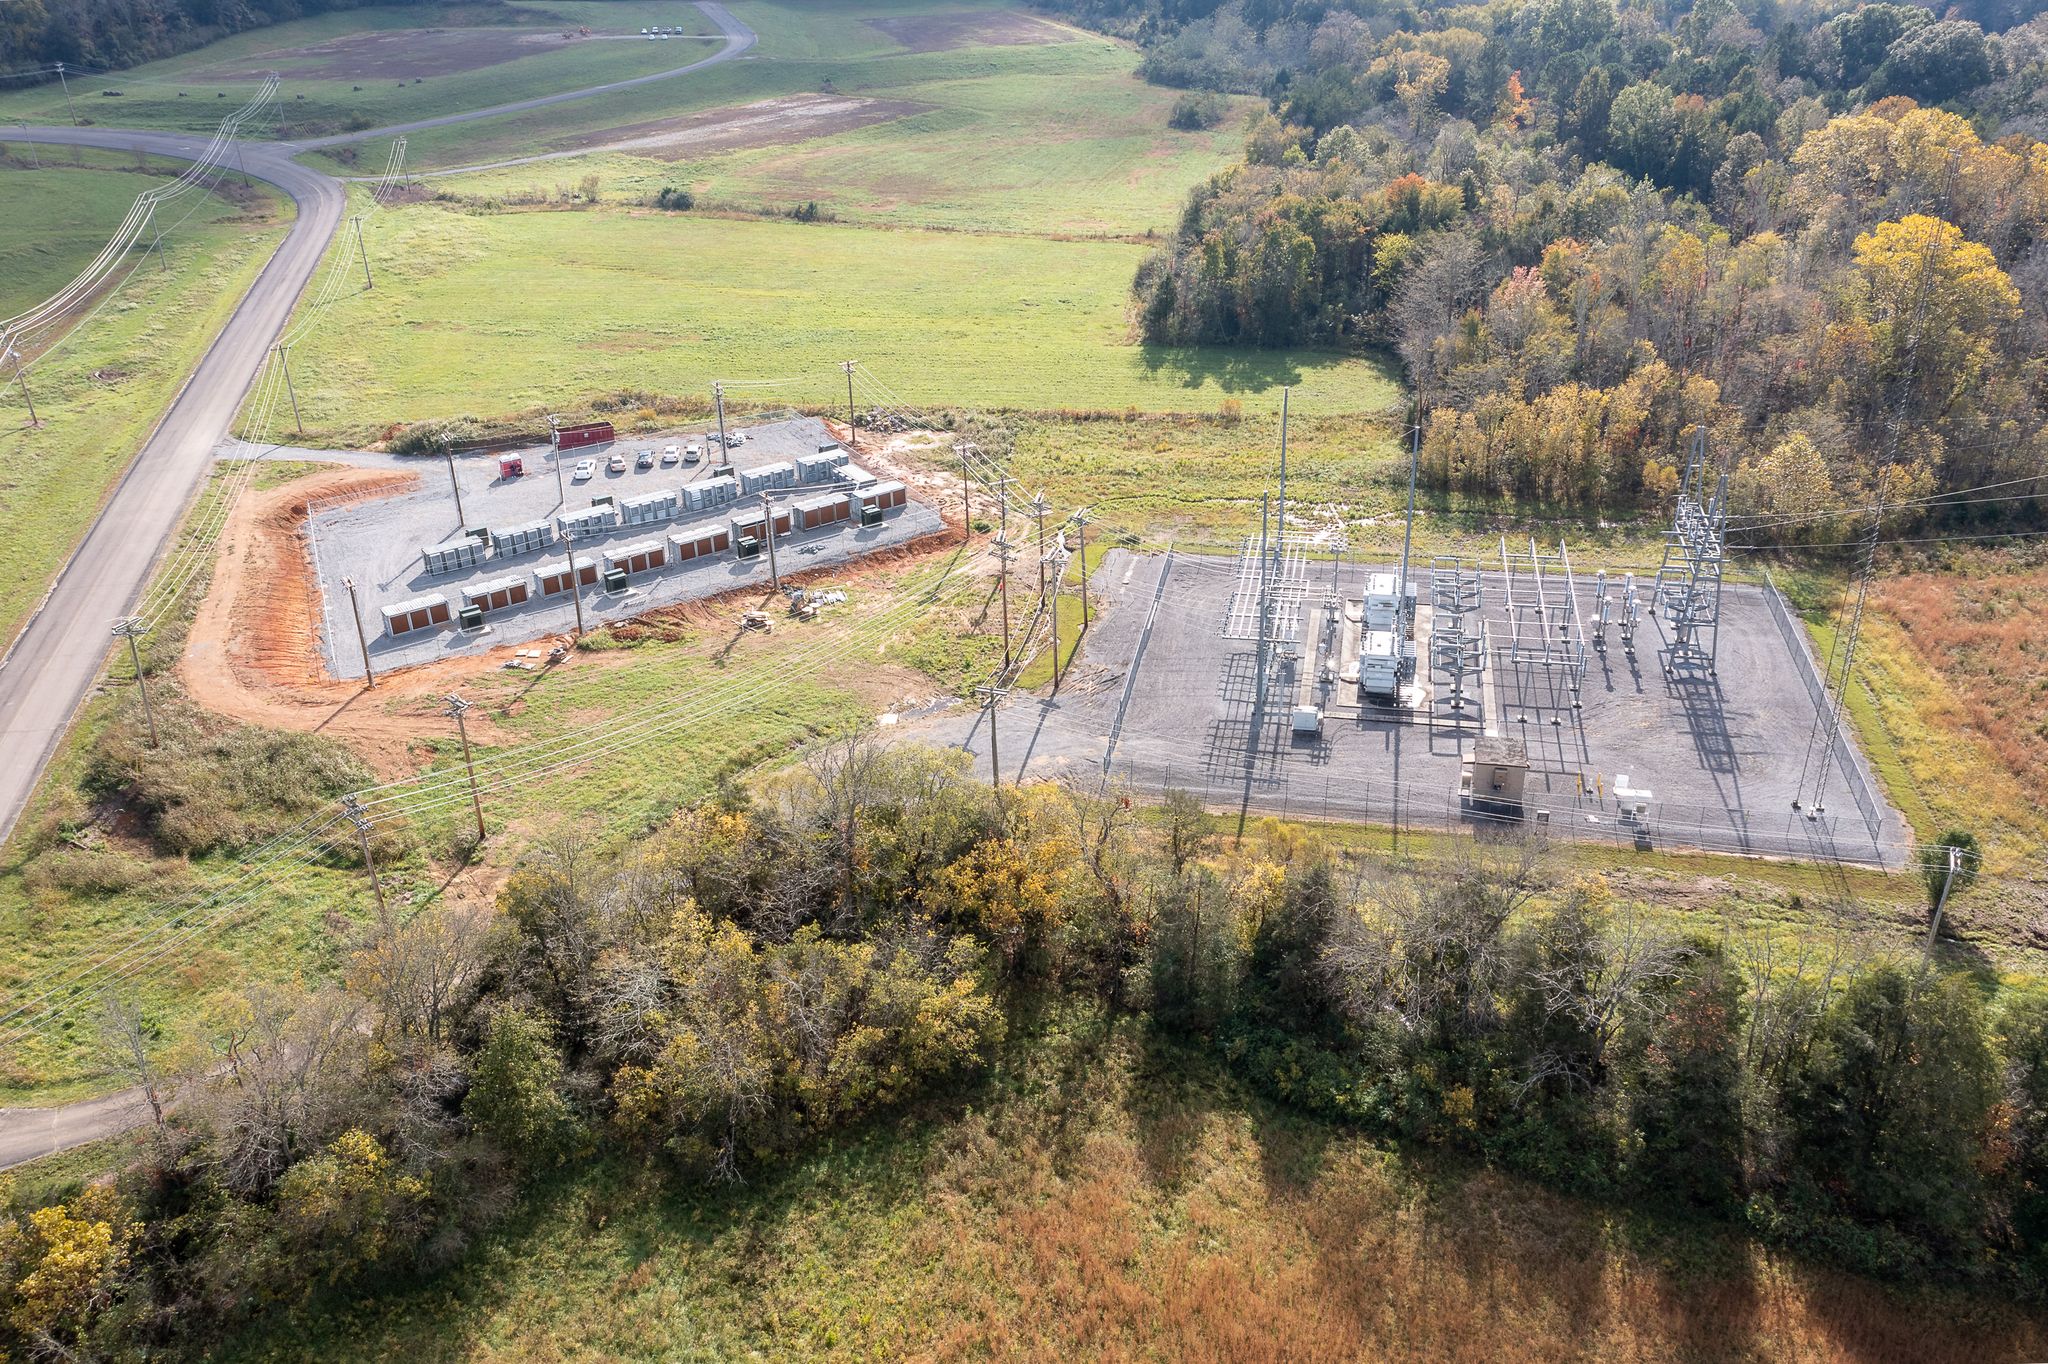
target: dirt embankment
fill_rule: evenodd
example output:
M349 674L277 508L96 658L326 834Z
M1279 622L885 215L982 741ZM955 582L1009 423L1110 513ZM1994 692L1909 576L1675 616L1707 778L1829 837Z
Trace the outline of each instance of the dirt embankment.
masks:
M316 624L320 613L304 532L309 504L336 498L369 498L411 488L418 476L392 471L348 469L315 473L273 489L244 492L225 522L211 582L197 613L177 672L185 691L206 708L245 722L292 730L323 732L343 740L385 777L417 770L426 755L417 740L440 732L440 696L463 679L500 669L511 647L382 677L374 689L327 677L319 655ZM472 736L488 741L490 720L480 715L471 720Z
M212 580L198 610L177 673L182 686L197 703L234 719L275 728L324 733L345 742L386 779L417 771L430 760L425 740L446 736L443 697L467 681L499 672L522 650L547 649L556 640L530 640L381 675L374 689L327 675L316 634L321 613L305 531L309 505L390 495L411 487L418 475L385 470L327 469L271 489L243 493L224 524ZM778 646L785 633L764 636L739 629L741 611L771 605L765 582L610 625L609 633L622 640L664 640L711 654ZM784 578L795 585L862 587L931 554L952 552L957 531L949 530L858 562L814 570L793 568ZM950 497L957 517L957 487L915 466L913 437L863 435L858 457L872 472L926 488L923 500L941 507ZM929 680L907 668L869 666L854 676L830 680L850 687L881 709L930 691ZM571 652L558 667L604 669L630 666L633 652ZM501 738L487 707L469 713L471 739L488 746Z

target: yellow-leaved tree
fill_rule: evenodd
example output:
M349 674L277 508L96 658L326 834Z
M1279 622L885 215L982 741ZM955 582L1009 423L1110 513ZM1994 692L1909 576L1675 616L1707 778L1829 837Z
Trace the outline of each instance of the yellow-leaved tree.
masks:
M1871 329L1878 375L1892 394L1903 384L1907 414L1921 419L1940 416L1981 380L1998 354L1997 336L2019 317L2020 293L1983 244L1966 239L1958 227L1940 218L1915 214L1881 224L1856 238L1853 252L1862 287L1861 312Z

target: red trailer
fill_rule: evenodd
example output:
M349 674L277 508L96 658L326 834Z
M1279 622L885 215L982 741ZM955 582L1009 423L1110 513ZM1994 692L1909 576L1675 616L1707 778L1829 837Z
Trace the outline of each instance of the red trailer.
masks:
M559 451L609 443L615 440L614 426L607 421L586 424L559 428L556 432L556 445Z
M522 456L515 454L502 454L498 459L499 475L501 479L517 478L523 475L524 469Z

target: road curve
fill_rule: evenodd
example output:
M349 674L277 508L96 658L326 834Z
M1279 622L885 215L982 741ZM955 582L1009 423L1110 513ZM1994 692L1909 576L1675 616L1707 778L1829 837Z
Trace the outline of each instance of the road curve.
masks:
M121 477L99 516L0 665L0 843L8 837L70 722L93 688L110 649L109 626L138 600L152 569L209 469L213 455L320 261L347 204L343 182L291 159L304 150L466 122L568 102L676 77L736 58L754 45L758 36L713 0L697 1L727 39L719 53L672 70L458 114L303 142L242 144L244 169L289 194L299 210L292 228L156 428ZM205 136L111 128L29 127L25 141L134 150L191 160L205 147Z
M726 41L721 51L684 66L578 90L537 97L482 109L368 130L294 142L296 150L312 150L495 117L583 99L679 77L738 57L756 44L757 34L714 0L697 0L697 7L716 24Z

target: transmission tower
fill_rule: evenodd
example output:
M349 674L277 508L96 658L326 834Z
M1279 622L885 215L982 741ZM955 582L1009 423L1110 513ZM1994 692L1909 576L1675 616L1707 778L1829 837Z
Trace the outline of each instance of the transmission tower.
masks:
M1664 667L1668 677L1687 672L1715 675L1725 542L1727 476L1724 470L1716 477L1709 467L1706 432L1703 426L1697 430L1685 466L1672 528L1666 532L1663 560L1654 583L1654 598L1672 633ZM1710 476L1715 480L1710 494L1708 487Z

